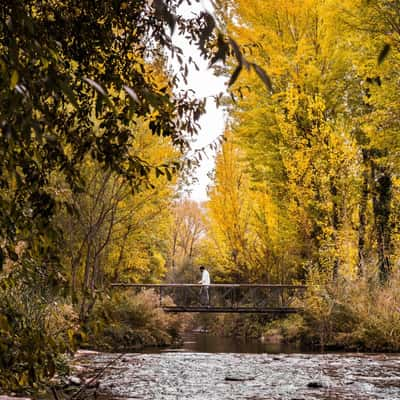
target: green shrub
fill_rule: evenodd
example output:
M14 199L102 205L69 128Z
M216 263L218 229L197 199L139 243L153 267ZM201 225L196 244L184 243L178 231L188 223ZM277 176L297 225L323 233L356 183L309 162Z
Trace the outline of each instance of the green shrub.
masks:
M123 350L132 349L150 345L155 346L168 345L177 340L185 325L186 319L176 315L165 313L158 305L158 298L155 292L149 290L134 295L130 290L118 292L113 292L109 295L104 296L101 300L97 301L89 318L86 328L88 334L86 346L102 349Z
M18 280L8 277L3 277L0 281L0 388L5 392L26 390L30 388L38 389L42 383L47 382L57 371L60 366L60 355L67 352L71 351L76 338L77 328L77 318L71 306L61 303L57 303L54 298L50 298L37 287L33 287L22 280Z

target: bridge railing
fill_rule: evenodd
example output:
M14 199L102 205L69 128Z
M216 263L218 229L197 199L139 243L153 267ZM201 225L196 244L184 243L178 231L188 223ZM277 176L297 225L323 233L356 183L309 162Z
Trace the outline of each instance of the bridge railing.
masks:
M259 284L212 284L208 286L209 298L209 304L205 304L204 297L202 294L202 285L198 284L138 284L116 283L111 286L114 288L128 288L136 292L152 289L158 293L159 302L159 306L169 311L191 311L200 310L207 307L215 311L221 310L230 311L236 310L245 312L249 310L277 310L290 312L298 308L298 301L304 294L307 286L301 285Z

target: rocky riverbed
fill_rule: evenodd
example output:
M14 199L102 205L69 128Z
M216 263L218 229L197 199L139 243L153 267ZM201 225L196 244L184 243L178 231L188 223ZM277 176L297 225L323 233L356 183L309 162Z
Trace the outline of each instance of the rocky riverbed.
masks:
M98 398L110 400L133 399L156 399L175 400L179 399L206 400L250 399L287 400L339 399L364 400L380 399L391 400L400 400L400 355L372 354L282 354L211 353L193 352L182 349L178 351L167 351L149 354L125 354L121 356L117 354L94 353L78 354L74 365L85 373L84 379L101 371L104 366L108 365L95 390Z

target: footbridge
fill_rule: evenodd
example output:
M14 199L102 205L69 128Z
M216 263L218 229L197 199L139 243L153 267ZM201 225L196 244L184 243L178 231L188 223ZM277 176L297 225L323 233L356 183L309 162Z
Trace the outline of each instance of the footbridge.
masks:
M212 284L207 287L208 299L203 285L197 284L143 284L115 283L111 285L113 289L129 289L137 293L144 290L154 290L157 294L159 305L165 312L180 313L186 312L199 313L249 313L272 314L284 314L301 312L300 301L303 296L307 287L303 285L261 284Z

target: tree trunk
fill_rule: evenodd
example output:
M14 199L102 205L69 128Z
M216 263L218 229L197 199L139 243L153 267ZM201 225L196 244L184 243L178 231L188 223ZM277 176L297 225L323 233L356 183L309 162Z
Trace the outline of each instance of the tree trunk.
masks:
M80 311L80 321L84 321L86 317L86 304L87 298L89 294L89 281L91 269L91 264L92 243L91 239L89 239L87 245L87 249L85 265L84 278L82 284L82 295Z
M388 280L391 270L389 257L391 253L391 231L390 220L392 193L392 178L390 173L386 167L378 166L373 161L371 164L371 173L374 185L373 196L373 205L376 239L377 243L378 261L378 268L380 281L383 285Z
M73 304L77 304L78 300L77 293L77 279L79 263L80 260L76 257L73 258L71 265L71 284L70 291L71 299Z
M338 193L336 184L333 177L331 175L330 180L330 191L332 198L332 224L333 232L332 239L334 243L335 255L334 253L333 267L332 274L333 280L336 280L338 276L339 267L338 246L337 241L339 226L339 220L338 197Z
M365 241L367 220L366 216L369 190L369 177L368 164L369 154L367 150L363 148L362 152L363 162L363 179L361 191L361 196L359 208L359 218L358 241L358 253L357 274L360 278L364 275L365 269Z

